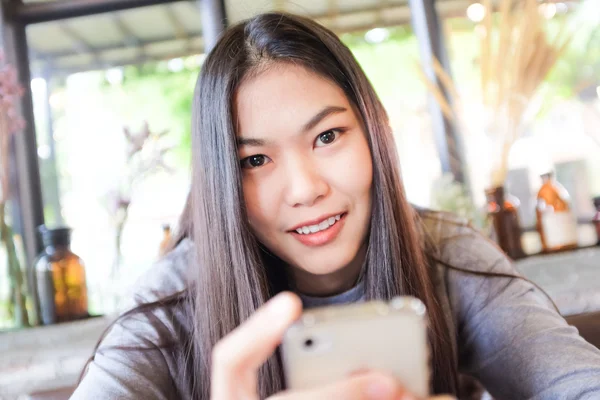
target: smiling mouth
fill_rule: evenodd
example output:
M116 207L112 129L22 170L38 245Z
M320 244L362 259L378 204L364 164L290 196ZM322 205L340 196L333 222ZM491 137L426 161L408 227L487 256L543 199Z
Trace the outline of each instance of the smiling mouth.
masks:
M308 235L325 231L335 225L346 216L347 212L342 212L336 215L332 215L319 221L315 223L307 223L306 225L298 226L288 231L290 233L301 235Z
M306 235L326 230L337 223L341 218L343 213L328 218L324 220L317 224L303 226L296 229L295 228L295 232L302 235Z
M347 213L345 212L340 214L334 215L327 218L316 224L312 224L298 227L288 232L301 243L310 247L325 245L334 241L342 229L345 223Z

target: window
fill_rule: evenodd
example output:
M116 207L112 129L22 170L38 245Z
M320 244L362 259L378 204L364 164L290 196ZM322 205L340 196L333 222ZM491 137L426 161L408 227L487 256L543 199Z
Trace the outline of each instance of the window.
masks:
M510 192L519 198L521 204L520 213L521 225L526 230L535 230L535 211L537 191L541 185L540 174L552 168L556 171L557 179L567 188L573 199L573 207L580 220L580 241L590 245L596 241L591 226L587 225L593 214L592 197L600 195L600 139L597 133L600 123L600 32L599 24L600 4L592 0L579 3L559 3L540 6L539 10L548 19L546 29L550 37L555 37L563 20L568 17L567 32L576 30L576 34L569 48L550 73L541 88L544 96L543 106L512 148L509 159L509 173L507 185ZM451 70L461 96L462 118L462 129L473 194L480 206L485 202L484 191L489 183L487 172L489 156L485 133L477 130L480 125L478 107L480 100L477 92L480 86L479 61L480 56L477 23L469 19L465 16L445 20L447 40L451 61ZM536 239L530 245L531 253L540 249Z
M198 11L195 5L184 2L79 18L28 27L28 38L36 56L32 60L32 87L46 225L50 227L64 224L72 228L72 250L85 261L91 314L111 312L115 309L119 295L157 260L165 224L172 226L176 224L189 190L191 141L191 106L193 89L203 58L199 53ZM132 145L124 132L126 127L138 142L146 124L150 134L143 150L131 155ZM49 44L47 34L53 34L56 40ZM170 23L169 15L177 20L178 24Z
M376 28L363 32L341 35L342 39L350 48L373 85L387 111L396 140L402 172L403 180L409 201L420 206L429 206L432 186L441 175L441 168L433 136L427 105L427 92L425 86L421 83L417 69L420 61L417 39L408 25L389 28Z

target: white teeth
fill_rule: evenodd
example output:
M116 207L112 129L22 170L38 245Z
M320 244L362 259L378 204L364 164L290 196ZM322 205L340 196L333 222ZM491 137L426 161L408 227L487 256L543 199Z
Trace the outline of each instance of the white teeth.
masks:
M306 226L296 229L297 234L304 234L315 233L327 229L341 219L341 214L329 218L316 225Z

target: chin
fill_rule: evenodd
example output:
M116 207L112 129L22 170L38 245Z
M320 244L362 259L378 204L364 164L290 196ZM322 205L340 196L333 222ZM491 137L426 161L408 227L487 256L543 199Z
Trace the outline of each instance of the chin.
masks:
M331 275L343 270L347 266L352 262L352 258L344 259L338 259L325 260L321 257L320 257L313 262L309 259L304 258L301 263L294 264L300 269L308 273L319 276Z
M338 265L334 266L329 265L325 266L316 266L312 265L312 266L302 266L298 267L305 272L318 276L324 276L333 274L343 269L343 266Z

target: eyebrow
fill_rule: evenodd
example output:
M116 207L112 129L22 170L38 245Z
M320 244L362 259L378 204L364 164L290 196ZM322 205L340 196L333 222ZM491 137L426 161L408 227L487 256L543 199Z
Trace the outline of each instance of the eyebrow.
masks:
M319 112L308 121L302 128L302 132L306 132L313 129L315 127L323 120L332 114L336 114L346 112L348 108L337 106L326 106ZM257 138L251 138L237 137L237 146L240 147L245 146L256 147L265 146L270 141L266 140Z
M322 121L322 120L331 115L341 113L347 111L347 109L343 107L335 106L326 106L309 121L303 126L302 132L305 132L311 130Z

